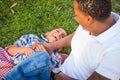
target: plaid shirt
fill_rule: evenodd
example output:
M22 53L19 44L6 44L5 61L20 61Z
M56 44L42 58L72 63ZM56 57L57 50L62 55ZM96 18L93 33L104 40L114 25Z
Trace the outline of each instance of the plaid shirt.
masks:
M26 34L28 35L23 35L19 40L14 43L15 44L19 47L23 47L21 46L32 48L33 44L36 42L48 42L48 40L42 35L39 37L35 36L37 35L31 34ZM57 50L54 50L52 54L51 55L51 62L54 67L59 67L61 64L61 57L58 52ZM23 60L26 59L26 56L22 54L16 53L14 56L14 63L17 64Z
M13 61L13 59L9 54L8 56L7 49L8 48L3 49L5 48L0 47L0 80L2 80L2 76L6 73L10 71L15 65Z

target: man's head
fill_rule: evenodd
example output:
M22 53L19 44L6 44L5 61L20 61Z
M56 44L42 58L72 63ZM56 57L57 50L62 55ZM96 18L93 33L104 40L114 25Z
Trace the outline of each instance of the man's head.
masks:
M46 38L47 38L49 42L54 42L59 40L65 37L66 35L67 37L67 32L62 28L57 28L55 29L54 29L46 33Z
M108 26L103 26L105 21L109 19L107 18L110 18L111 14L111 1L109 0L74 0L74 6L75 18L77 22L81 25L84 30L86 30L95 35L97 35L102 32L105 31L106 28L104 28ZM100 31L100 26L102 26L101 29Z
M109 16L111 12L112 7L111 2L111 0L74 0L77 1L77 2L79 6L78 6L80 11L84 12L86 15L89 15L93 18L99 21L103 20L109 17Z

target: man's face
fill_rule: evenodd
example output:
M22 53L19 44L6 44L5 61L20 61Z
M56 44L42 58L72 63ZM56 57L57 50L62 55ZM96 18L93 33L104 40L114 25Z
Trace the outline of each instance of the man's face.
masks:
M75 20L81 25L83 29L89 31L89 27L88 24L89 26L88 22L89 24L88 19L88 15L84 14L83 12L79 10L78 3L77 4L76 0L74 0L74 8L75 16Z
M46 33L46 38L47 38L49 42L54 42L59 40L66 36L67 34L64 29L60 28L56 29L55 29L51 31Z

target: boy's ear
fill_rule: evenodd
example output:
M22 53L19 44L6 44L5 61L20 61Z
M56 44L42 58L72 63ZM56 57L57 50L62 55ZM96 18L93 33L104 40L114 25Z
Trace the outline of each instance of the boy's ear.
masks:
M46 32L45 35L46 36L51 32Z

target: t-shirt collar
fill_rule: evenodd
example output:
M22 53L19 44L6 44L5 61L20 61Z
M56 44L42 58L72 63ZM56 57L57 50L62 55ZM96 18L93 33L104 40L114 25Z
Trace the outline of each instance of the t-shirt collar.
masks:
M94 38L101 43L102 43L107 40L109 40L113 37L115 36L113 35L118 35L116 34L120 32L120 16L118 14L111 12L113 13L111 13L116 22L116 23L107 30L99 35L95 37Z

